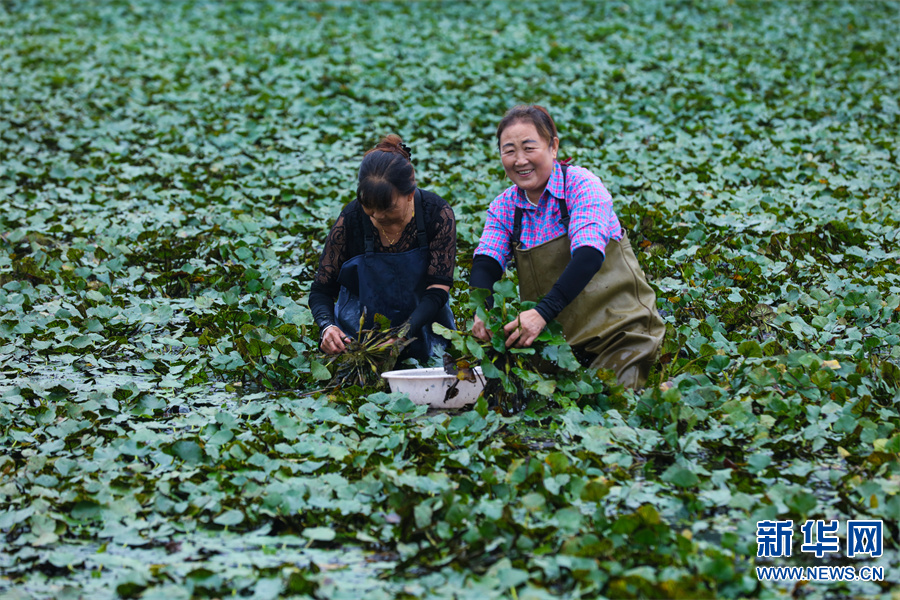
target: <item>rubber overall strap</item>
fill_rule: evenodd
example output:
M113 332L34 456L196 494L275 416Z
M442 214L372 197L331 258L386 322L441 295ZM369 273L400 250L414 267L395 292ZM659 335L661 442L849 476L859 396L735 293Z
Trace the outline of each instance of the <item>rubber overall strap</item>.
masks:
M365 252L368 256L374 253L374 230L370 218L364 212L364 217L362 220L364 234L365 248Z
M560 214L561 214L560 225L561 223L568 233L568 229L570 218L567 206L566 189L566 173L568 165L566 164L560 164L563 176L563 191L564 197L558 199Z
M420 248L426 248L429 246L426 227L425 226L425 217L423 208L421 191L417 188L415 192L414 207L417 231L418 244Z
M514 246L518 246L520 243L522 220L523 213L520 207L515 207L514 223L512 237L512 241Z
M522 223L523 211L519 206L515 208L512 238L513 245L517 245L520 243ZM565 229L567 233L570 219L565 197L558 199L560 214L561 214L560 223ZM560 164L563 176L563 188L564 196L566 195L566 178L567 164Z

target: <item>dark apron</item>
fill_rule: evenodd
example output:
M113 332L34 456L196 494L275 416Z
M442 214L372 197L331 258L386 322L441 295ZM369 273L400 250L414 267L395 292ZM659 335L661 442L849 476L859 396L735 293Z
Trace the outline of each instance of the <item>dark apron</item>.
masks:
M624 230L621 241L611 240L607 245L603 265L584 289L556 318L561 324L567 341L578 353L586 353L590 360L590 368L612 369L621 385L636 389L644 386L650 368L655 361L665 333L665 326L656 309L656 297L637 261ZM520 247L522 208L516 208L513 239L520 295L523 300L537 301L549 292L561 275L571 259L570 241L567 234L526 250ZM568 230L569 216L565 198L559 200L562 224ZM566 166L563 164L564 192Z
M420 191L417 189L414 203L418 248L400 253L374 252L374 229L368 216L363 215L363 227L365 238L365 253L347 260L342 266L338 275L338 281L341 287L335 309L335 317L338 325L345 334L355 338L360 326L360 318L365 307L366 317L363 328L368 329L374 325L374 314L380 314L388 318L392 326L397 326L408 320L427 289L425 283L430 256ZM400 355L400 359L414 358L421 363L427 362L431 356L442 354L449 340L433 333L429 323L417 331L408 331L407 338L415 338ZM441 310L436 321L447 328L456 329L449 301Z

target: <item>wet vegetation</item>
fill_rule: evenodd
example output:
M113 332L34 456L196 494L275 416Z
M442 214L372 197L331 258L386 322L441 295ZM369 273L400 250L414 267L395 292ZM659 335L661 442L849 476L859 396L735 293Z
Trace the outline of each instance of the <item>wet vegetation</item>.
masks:
M385 598L890 597L900 582L900 274L897 140L900 136L899 14L894 3L607 2L467 3L84 2L0 2L0 460L0 594L5 598ZM668 334L649 388L637 394L576 371L534 379L519 354L503 362L480 345L497 392L467 411L428 411L403 396L352 383L324 392L334 374L319 355L306 297L326 228L353 194L361 154L387 132L397 132L411 145L420 184L448 199L457 213L460 255L453 305L461 325L472 317L466 274L488 202L506 185L492 136L498 119L516 101L548 105L561 128L561 155L600 174L659 299ZM884 555L876 559L802 553L798 526L809 519L854 519L884 519ZM885 582L759 583L752 568L759 565L883 565ZM794 554L780 561L757 560L756 521L794 520ZM517 386L528 396L523 407L497 397Z

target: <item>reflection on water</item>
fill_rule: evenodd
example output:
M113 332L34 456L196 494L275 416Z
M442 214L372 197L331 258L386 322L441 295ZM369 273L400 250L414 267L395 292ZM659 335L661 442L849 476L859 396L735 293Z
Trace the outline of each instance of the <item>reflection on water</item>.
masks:
M5 600L84 598L98 599L119 597L116 591L138 593L143 598L163 598L171 600L199 595L218 597L251 594L258 598L278 598L285 591L319 590L327 597L361 598L374 596L393 597L400 591L399 585L379 580L381 575L394 566L393 556L368 552L354 546L343 546L339 549L312 548L310 539L296 535L271 535L268 527L245 533L200 530L185 534L176 534L164 540L144 540L147 544L139 546L119 543L72 543L55 545L52 549L33 549L28 560L47 566L46 571L58 571L65 576L50 578L31 577L27 584L7 590L0 595Z

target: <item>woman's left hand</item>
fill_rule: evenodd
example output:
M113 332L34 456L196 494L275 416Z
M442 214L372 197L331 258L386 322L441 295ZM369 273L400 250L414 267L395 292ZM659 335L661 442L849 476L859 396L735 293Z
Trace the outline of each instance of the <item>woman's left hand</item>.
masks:
M529 309L519 314L517 318L504 326L504 332L508 335L505 343L506 347L529 347L541 332L546 325L546 322L540 314L534 309Z

